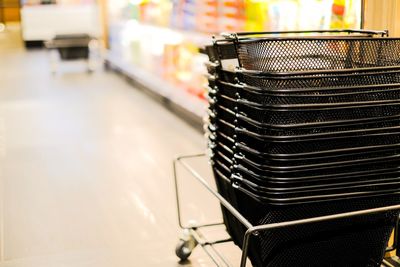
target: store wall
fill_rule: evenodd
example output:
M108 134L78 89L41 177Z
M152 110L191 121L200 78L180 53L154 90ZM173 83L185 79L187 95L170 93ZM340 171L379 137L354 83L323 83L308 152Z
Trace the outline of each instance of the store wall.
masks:
M20 20L20 9L19 7L17 8L4 8L3 12L4 16L4 22L19 22Z
M16 22L20 21L20 5L19 0L0 0L0 22Z
M385 29L389 30L389 34L393 37L395 36L400 37L400 1L396 0L365 0L364 19L364 29L374 29L378 30Z

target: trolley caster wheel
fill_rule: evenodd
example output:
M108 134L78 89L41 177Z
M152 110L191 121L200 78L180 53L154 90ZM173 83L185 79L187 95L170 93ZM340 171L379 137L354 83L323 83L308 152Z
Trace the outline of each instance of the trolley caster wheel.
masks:
M186 228L183 232L182 236L176 246L175 251L177 257L182 261L184 261L188 259L191 254L193 250L197 245L198 243L190 233L191 232L187 229Z
M176 254L178 258L182 261L184 261L188 259L192 252L192 250L191 250L186 242L182 240L180 240L177 245L175 251Z

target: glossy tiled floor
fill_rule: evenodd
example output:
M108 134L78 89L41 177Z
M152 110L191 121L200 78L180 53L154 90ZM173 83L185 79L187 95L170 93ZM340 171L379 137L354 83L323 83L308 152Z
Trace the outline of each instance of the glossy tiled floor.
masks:
M180 266L174 253L179 231L177 225L173 186L171 161L175 155L204 151L203 136L113 73L99 70L90 75L84 72L85 66L78 62L59 65L59 73L51 75L48 58L44 51L25 51L11 39L18 39L17 33L0 33L0 151L0 267L116 266ZM188 216L202 220L219 220L219 208L195 182L185 182L185 208ZM214 266L200 249L196 249L189 262L182 264L186 266ZM229 258L236 260L240 253L237 249L230 245L222 248ZM204 161L196 163L203 173L208 173L208 164Z

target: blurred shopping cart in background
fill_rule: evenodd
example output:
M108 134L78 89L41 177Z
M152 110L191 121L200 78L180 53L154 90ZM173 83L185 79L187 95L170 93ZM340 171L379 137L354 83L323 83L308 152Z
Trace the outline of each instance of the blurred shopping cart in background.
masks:
M62 35L56 35L52 40L44 42L45 46L50 52L51 71L54 73L58 71L58 65L60 61L71 61L82 60L86 62L87 66L87 70L90 74L94 69L94 55L98 55L99 51L99 47L98 40L94 38L87 34L64 34ZM58 53L54 53L55 50Z

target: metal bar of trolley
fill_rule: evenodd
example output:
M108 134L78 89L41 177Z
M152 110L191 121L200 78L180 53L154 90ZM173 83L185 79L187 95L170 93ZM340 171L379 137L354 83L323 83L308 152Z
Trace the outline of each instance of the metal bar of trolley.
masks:
M196 225L184 226L181 217L181 209L179 197L179 191L177 169L178 162L199 182L214 196L218 199L221 204L244 225L248 229L245 233L240 264L240 267L246 267L250 239L252 235L257 236L262 231L292 226L338 219L364 215L400 209L400 204L396 205L349 212L316 217L284 222L261 225L253 225L208 183L189 163L185 162L185 159L189 159L205 157L205 153L200 154L186 155L177 157L173 162L174 180L175 184L177 209L179 226L183 229L191 229L194 237L196 240L196 244L200 244L217 266L219 266L216 260L205 247L220 243L231 241L231 239L212 241L214 242L205 241L204 237L198 235L197 229L212 226L222 225L224 223L215 223ZM386 251L391 251L396 249L398 241L397 237L399 220L398 218L394 232L394 240L392 246L388 247ZM226 260L213 248L212 248L217 255L222 259L226 266L230 266ZM382 263L385 264L386 260Z
M89 45L90 41L94 40L94 38L88 37L88 39L84 40L85 39L79 40L53 40L45 41L44 44L46 48L51 49L65 48L82 47L86 47Z
M199 173L187 163L180 160L190 158L201 157L205 156L204 152L203 154L200 154L185 156L178 157L174 162L175 184L176 191L178 188L176 176L176 162L180 162L202 185L220 201L240 222L248 228L252 227L252 224L237 211L225 198L215 191ZM177 195L177 203L179 203L179 199L178 194ZM179 218L180 226L181 224L182 226L180 216ZM180 209L179 204L178 205L178 212Z

